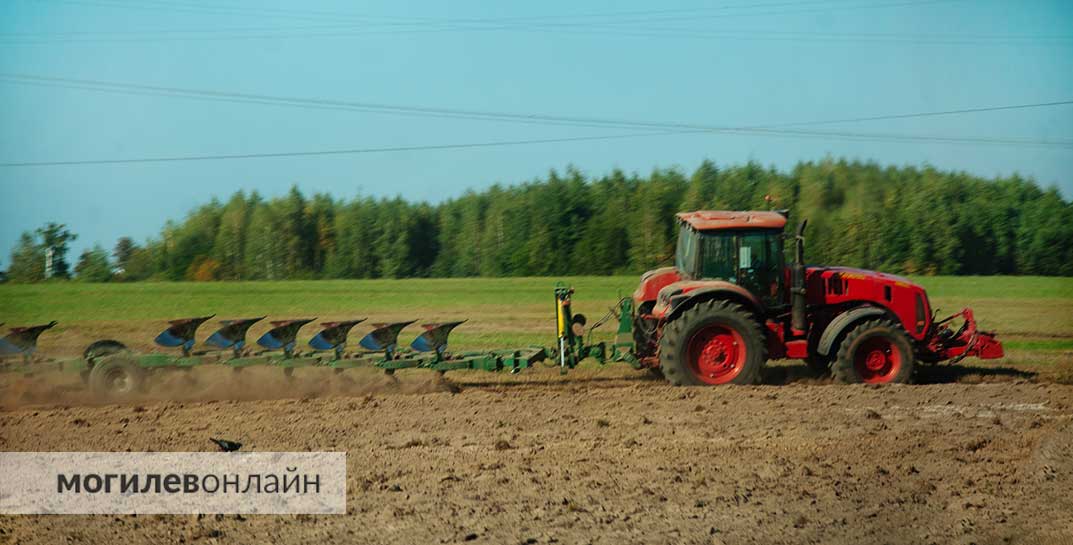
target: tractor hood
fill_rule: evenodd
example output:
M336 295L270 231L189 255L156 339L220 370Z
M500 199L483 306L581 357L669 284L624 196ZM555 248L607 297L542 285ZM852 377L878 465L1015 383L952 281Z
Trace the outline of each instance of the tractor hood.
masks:
M810 276L814 274L834 275L836 274L844 278L851 279L861 279L870 278L876 280L907 286L923 288L906 277L892 274L857 268L837 266L829 267L807 267L807 274Z
M905 277L868 270L845 267L807 267L806 272L806 291L809 306L859 305L863 304L885 308L898 317L912 338L919 340L923 338L931 321L931 309L925 289Z

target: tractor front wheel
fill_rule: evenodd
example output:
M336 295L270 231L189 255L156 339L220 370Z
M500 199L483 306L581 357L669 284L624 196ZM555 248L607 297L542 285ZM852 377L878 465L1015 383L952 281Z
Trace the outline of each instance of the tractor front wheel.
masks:
M107 398L116 399L122 399L132 397L144 391L147 373L130 358L123 354L117 354L103 359L95 364L89 374L89 381L92 391Z
M893 321L884 319L865 321L851 330L842 341L836 358L832 368L835 378L842 382L879 384L890 383L908 383L911 379L915 362L913 350L908 337L901 327Z
M664 327L660 342L660 364L664 375L672 385L682 385L756 384L760 379L760 375L766 356L762 333L758 324L747 311L739 305L726 301L715 300L702 302L684 311Z

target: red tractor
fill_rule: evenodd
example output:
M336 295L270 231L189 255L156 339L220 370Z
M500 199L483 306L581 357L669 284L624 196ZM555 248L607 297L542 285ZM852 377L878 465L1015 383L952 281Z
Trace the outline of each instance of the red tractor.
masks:
M903 277L855 268L810 266L803 265L804 221L793 238L795 259L788 267L783 256L787 213L774 211L699 211L678 214L678 235L675 265L646 272L633 296L635 353L642 365L659 370L674 385L752 384L758 382L766 359L793 358L805 359L814 370L831 373L840 381L852 383L903 383L911 381L916 363L932 363L971 356L987 359L1003 357L1003 347L993 334L978 330L970 308L942 320L936 320L924 288ZM956 317L964 320L956 331L950 324Z

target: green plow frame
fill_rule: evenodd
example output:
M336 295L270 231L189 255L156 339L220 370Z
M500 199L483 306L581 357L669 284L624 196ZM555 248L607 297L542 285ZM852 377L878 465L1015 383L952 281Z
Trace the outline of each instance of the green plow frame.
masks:
M53 369L77 372L91 388L110 397L122 397L142 390L149 374L160 369L189 369L209 365L228 367L237 372L248 367L274 367L282 369L285 376L291 377L295 368L329 368L340 374L347 369L366 368L379 369L390 375L402 370L427 369L443 373L460 370L516 373L542 362L547 366L557 366L563 374L589 357L599 363L622 362L639 369L643 367L634 354L632 300L624 297L599 321L586 329L586 316L572 312L573 289L560 282L554 288L557 340L553 347L534 346L477 351L449 352L446 347L450 332L464 322L424 323L425 331L412 341L408 348L397 348L397 336L414 321L380 324L360 341L361 350L346 352L347 332L362 320L322 323L326 327L309 341L312 351L300 352L295 349L298 330L315 319L274 321L272 329L256 341L266 350L254 352L246 348L245 335L250 326L265 317L221 321L222 327L202 343L210 349L193 352L197 328L213 316L170 321L168 328L156 338L157 345L179 348L181 353L135 353L116 340L101 340L90 345L81 358L61 360L33 358L37 334L55 325L14 328L7 338L6 352L0 355L0 370L30 373ZM592 332L613 317L618 317L618 328L613 343L591 343Z

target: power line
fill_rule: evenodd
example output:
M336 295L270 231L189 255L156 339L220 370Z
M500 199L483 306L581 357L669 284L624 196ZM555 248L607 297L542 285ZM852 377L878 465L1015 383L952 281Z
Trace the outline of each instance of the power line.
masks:
M566 28L520 28L510 29L519 32L555 33L577 35L601 35L646 38L650 37L677 39L757 41L804 43L853 44L859 43L880 44L926 45L1043 46L1049 47L1073 45L1073 36L1017 37L997 35L985 38L977 37L968 38L955 35L929 37L909 34L898 36L889 35L863 36L849 36L836 33L792 36L775 32L714 31L660 27L647 29L605 28L596 27L588 30L578 30Z
M333 150L214 155L177 156L146 158L91 160L23 162L0 163L0 167L20 167L43 166L116 164L198 161L213 160L292 157L305 156L320 156L438 150L496 147L539 144L643 137L671 133L670 131L641 133L521 140L508 140L472 143L364 148Z
M103 87L99 86L73 83L59 83L16 80L0 74L0 83L12 83L16 84L103 92L137 96L155 96L217 102L291 107L304 109L346 111L404 116L505 122L544 125L598 128L615 128L604 124L562 120L564 121L499 117L462 111L440 110L421 108L390 107L331 101L310 101L253 95L212 95L185 93L177 90Z
M638 27L637 30L657 32L678 32L717 36L746 36L801 38L876 39L890 39L920 41L940 40L1021 41L1058 41L1073 40L1073 35L947 34L935 34L882 32L838 32L790 31L759 29L705 29L660 27L656 28ZM276 26L198 29L161 29L139 30L27 32L16 32L0 33L0 40L64 38L132 36L130 37L157 38L161 35L188 34L192 35L226 33L239 34L261 32L291 32L313 30L355 30L379 25L358 25L349 23L283 27ZM496 26L486 30L499 30ZM437 29L436 30L452 30L453 28ZM476 31L483 28L471 27Z
M0 167L19 167L145 163L355 154L496 147L643 137L664 135L708 133L831 140L979 144L1073 149L1073 142L1022 138L954 137L931 135L877 134L840 131L810 131L788 128L817 125L969 114L1071 105L1073 100L1057 101L936 111L736 127L673 123L662 123L622 120L421 107L236 93L62 78L0 73L0 81L27 84L124 93L319 109L339 109L388 114L458 118L474 120L516 122L621 129L649 129L650 132L624 134L466 143L311 151L296 151L265 153L154 157L144 158L49 161L31 161L0 163Z
M97 43L152 42L196 39L229 40L347 37L382 34L494 31L547 32L557 33L698 39L724 39L836 43L848 41L952 45L1054 45L1053 40L1069 40L1073 37L1033 36L1029 37L1007 36L979 37L900 35L816 33L798 33L793 37L767 32L719 31L666 28L624 28L620 25L646 24L656 21L689 20L749 16L771 16L787 14L924 5L962 0L918 0L876 4L829 5L800 10L710 14L696 13L690 17L676 16L618 20L613 18L641 14L724 11L730 9L753 9L775 6L811 6L831 1L822 0L818 2L779 2L763 4L747 4L675 10L651 10L644 12L618 12L603 14L492 18L412 18L386 17L390 19L402 19L408 22L365 22L361 25L331 25L283 28L214 29L181 31L130 31L110 33L74 32L45 34L15 33L0 36L0 41L6 45L30 45L56 43ZM612 20L567 23L541 21L579 17L601 17ZM88 4L145 9L162 9L159 4L117 4L107 3ZM312 33L288 33L297 30L329 30L338 30ZM163 3L171 8L189 6L185 4ZM348 15L366 20L377 17L352 14ZM54 0L71 3L88 3L83 0ZM249 9L225 8L246 13ZM375 30L376 27L394 27L389 30ZM182 36L183 32L198 36Z
M827 120L822 120L779 124L775 127L788 127L863 122L874 121L932 117L967 114L1027 109L1072 105L1073 100L1057 101L1011 105L970 108L903 114L895 114Z
M59 33L39 37L29 33L0 35L0 45L41 45L71 43L144 43L202 41L261 40L319 38L349 38L366 36L466 32L514 32L633 37L641 38L650 37L715 41L755 41L804 43L851 44L859 43L915 45L1049 46L1073 46L1073 36L962 35L880 34L856 33L798 33L760 30L754 31L730 30L701 30L685 28L612 28L596 26L588 29L561 28L557 26L524 27L518 26L452 26L393 29L364 29L350 25L324 25L310 27L140 31L118 32L81 32ZM323 32L295 33L289 31L323 29Z
M413 115L489 121L515 122L609 128L638 129L720 131L769 131L785 128L919 118L1053 107L1073 105L1073 99L1042 102L920 112L742 126L718 126L690 123L676 123L538 114L530 114L434 107L407 106L380 103L280 96L122 83L97 80L62 78L0 72L0 82L36 84L99 91L166 96L202 100L222 100L233 102L321 109L337 109L397 115ZM878 136L858 133L862 137ZM912 136L894 135L899 138ZM1020 143L1026 140L1010 141Z
M550 20L577 19L616 19L624 17L654 16L680 14L698 14L731 10L754 10L759 8L811 6L836 3L824 9L839 9L838 0L784 0L775 2L728 4L695 8L682 8L565 14L555 14L530 16L486 17L471 17L453 18L373 15L348 12L286 9L265 7L251 7L210 5L186 2L164 2L157 0L52 0L54 2L79 5L158 11L171 11L228 15L253 15L315 21L330 20L391 21L383 24L451 24L466 23L489 24L538 22ZM958 1L962 0L912 0L908 5ZM885 7L885 4L849 5L858 8ZM902 5L908 3L903 1L895 5Z
M329 150L233 154L147 157L142 158L47 161L33 161L0 163L0 168L58 166L181 162L220 160L343 155L482 148L585 141L608 140L655 136L712 133L706 130L680 130L625 134L518 140L506 140L486 142L365 148ZM834 133L784 132L771 132L770 136L801 136L812 137L817 136L843 138L853 140L871 140L860 135ZM935 137L928 137L927 140L952 143L1005 143L990 139L970 139ZM759 133L730 130L724 132L756 136ZM1068 143L1066 147L1073 147L1073 143Z

